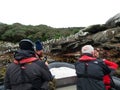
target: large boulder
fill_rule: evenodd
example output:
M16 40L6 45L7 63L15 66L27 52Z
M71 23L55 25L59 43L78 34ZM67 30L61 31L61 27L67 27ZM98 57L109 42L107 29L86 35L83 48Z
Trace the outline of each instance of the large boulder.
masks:
M106 23L106 25L108 28L112 28L118 26L120 26L120 13L117 14L109 19Z

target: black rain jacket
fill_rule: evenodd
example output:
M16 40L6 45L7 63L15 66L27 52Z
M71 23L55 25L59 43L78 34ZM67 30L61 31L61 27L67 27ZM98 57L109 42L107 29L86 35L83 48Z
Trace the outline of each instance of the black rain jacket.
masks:
M51 81L53 79L51 74L48 68L43 61L39 60L35 57L35 53L32 51L22 50L18 50L14 55L15 60L14 61L14 62L9 65L8 65L5 76L4 82L5 90L9 89L10 90L42 90L41 87L43 83L47 81Z

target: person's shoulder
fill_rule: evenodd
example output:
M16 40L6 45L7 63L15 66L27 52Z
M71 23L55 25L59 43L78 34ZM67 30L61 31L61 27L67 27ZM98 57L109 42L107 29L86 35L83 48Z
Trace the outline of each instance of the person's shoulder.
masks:
M103 60L104 59L98 58L96 60L92 61L92 62L101 66L104 66L105 64Z
M97 58L96 61L98 61L100 63L104 63L104 59L100 58Z
M7 64L6 69L7 67L7 71L8 71L14 68L15 66L15 65L12 61L12 63Z
M45 62L39 59L34 62L35 63L41 67L46 67L46 66Z
M35 63L39 63L43 64L45 63L41 60L39 59L35 61Z
M74 65L79 64L81 62L79 60L75 62Z

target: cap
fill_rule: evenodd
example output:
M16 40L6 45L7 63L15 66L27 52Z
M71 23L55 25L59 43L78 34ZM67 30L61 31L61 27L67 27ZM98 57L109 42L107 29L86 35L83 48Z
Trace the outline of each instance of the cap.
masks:
M27 39L22 39L19 43L19 45L20 49L25 50L29 50L34 51L34 44L31 40Z
M43 48L41 43L40 40L37 40L35 43L36 50L42 50Z
M82 47L81 52L83 53L87 53L92 54L94 50L93 46L91 45L86 45Z

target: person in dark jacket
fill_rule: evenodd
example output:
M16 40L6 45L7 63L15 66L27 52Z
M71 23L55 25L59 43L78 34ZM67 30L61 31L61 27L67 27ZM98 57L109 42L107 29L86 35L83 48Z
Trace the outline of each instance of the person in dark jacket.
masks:
M40 40L37 40L35 43L35 47L36 57L45 62L46 65L49 66L47 61L47 57L45 56L44 55L43 46ZM55 90L56 86L56 80L53 76L53 80L51 81L49 81L49 87L50 85L49 89L51 90Z
M52 75L49 70L48 68L43 61L42 61L37 58L36 57L34 49L34 45L32 41L28 39L24 39L20 41L19 46L20 49L15 52L14 57L14 62L10 64L7 68L4 81L5 90L45 90L41 88L46 81L51 81L52 79Z
M39 41L41 40L37 40L35 43L36 52L37 56L41 59L43 59L43 47L41 42Z
M106 90L105 87L103 80L103 77L111 72L109 68L100 60L98 60L98 59L94 57L94 50L93 46L89 45L86 45L82 47L81 52L82 54L78 61L75 64L75 68L77 76L77 90Z
M44 57L43 46L41 42L39 41L41 40L37 40L35 43L35 45L36 57L37 57L41 60L44 60L46 65L48 66L47 57Z

